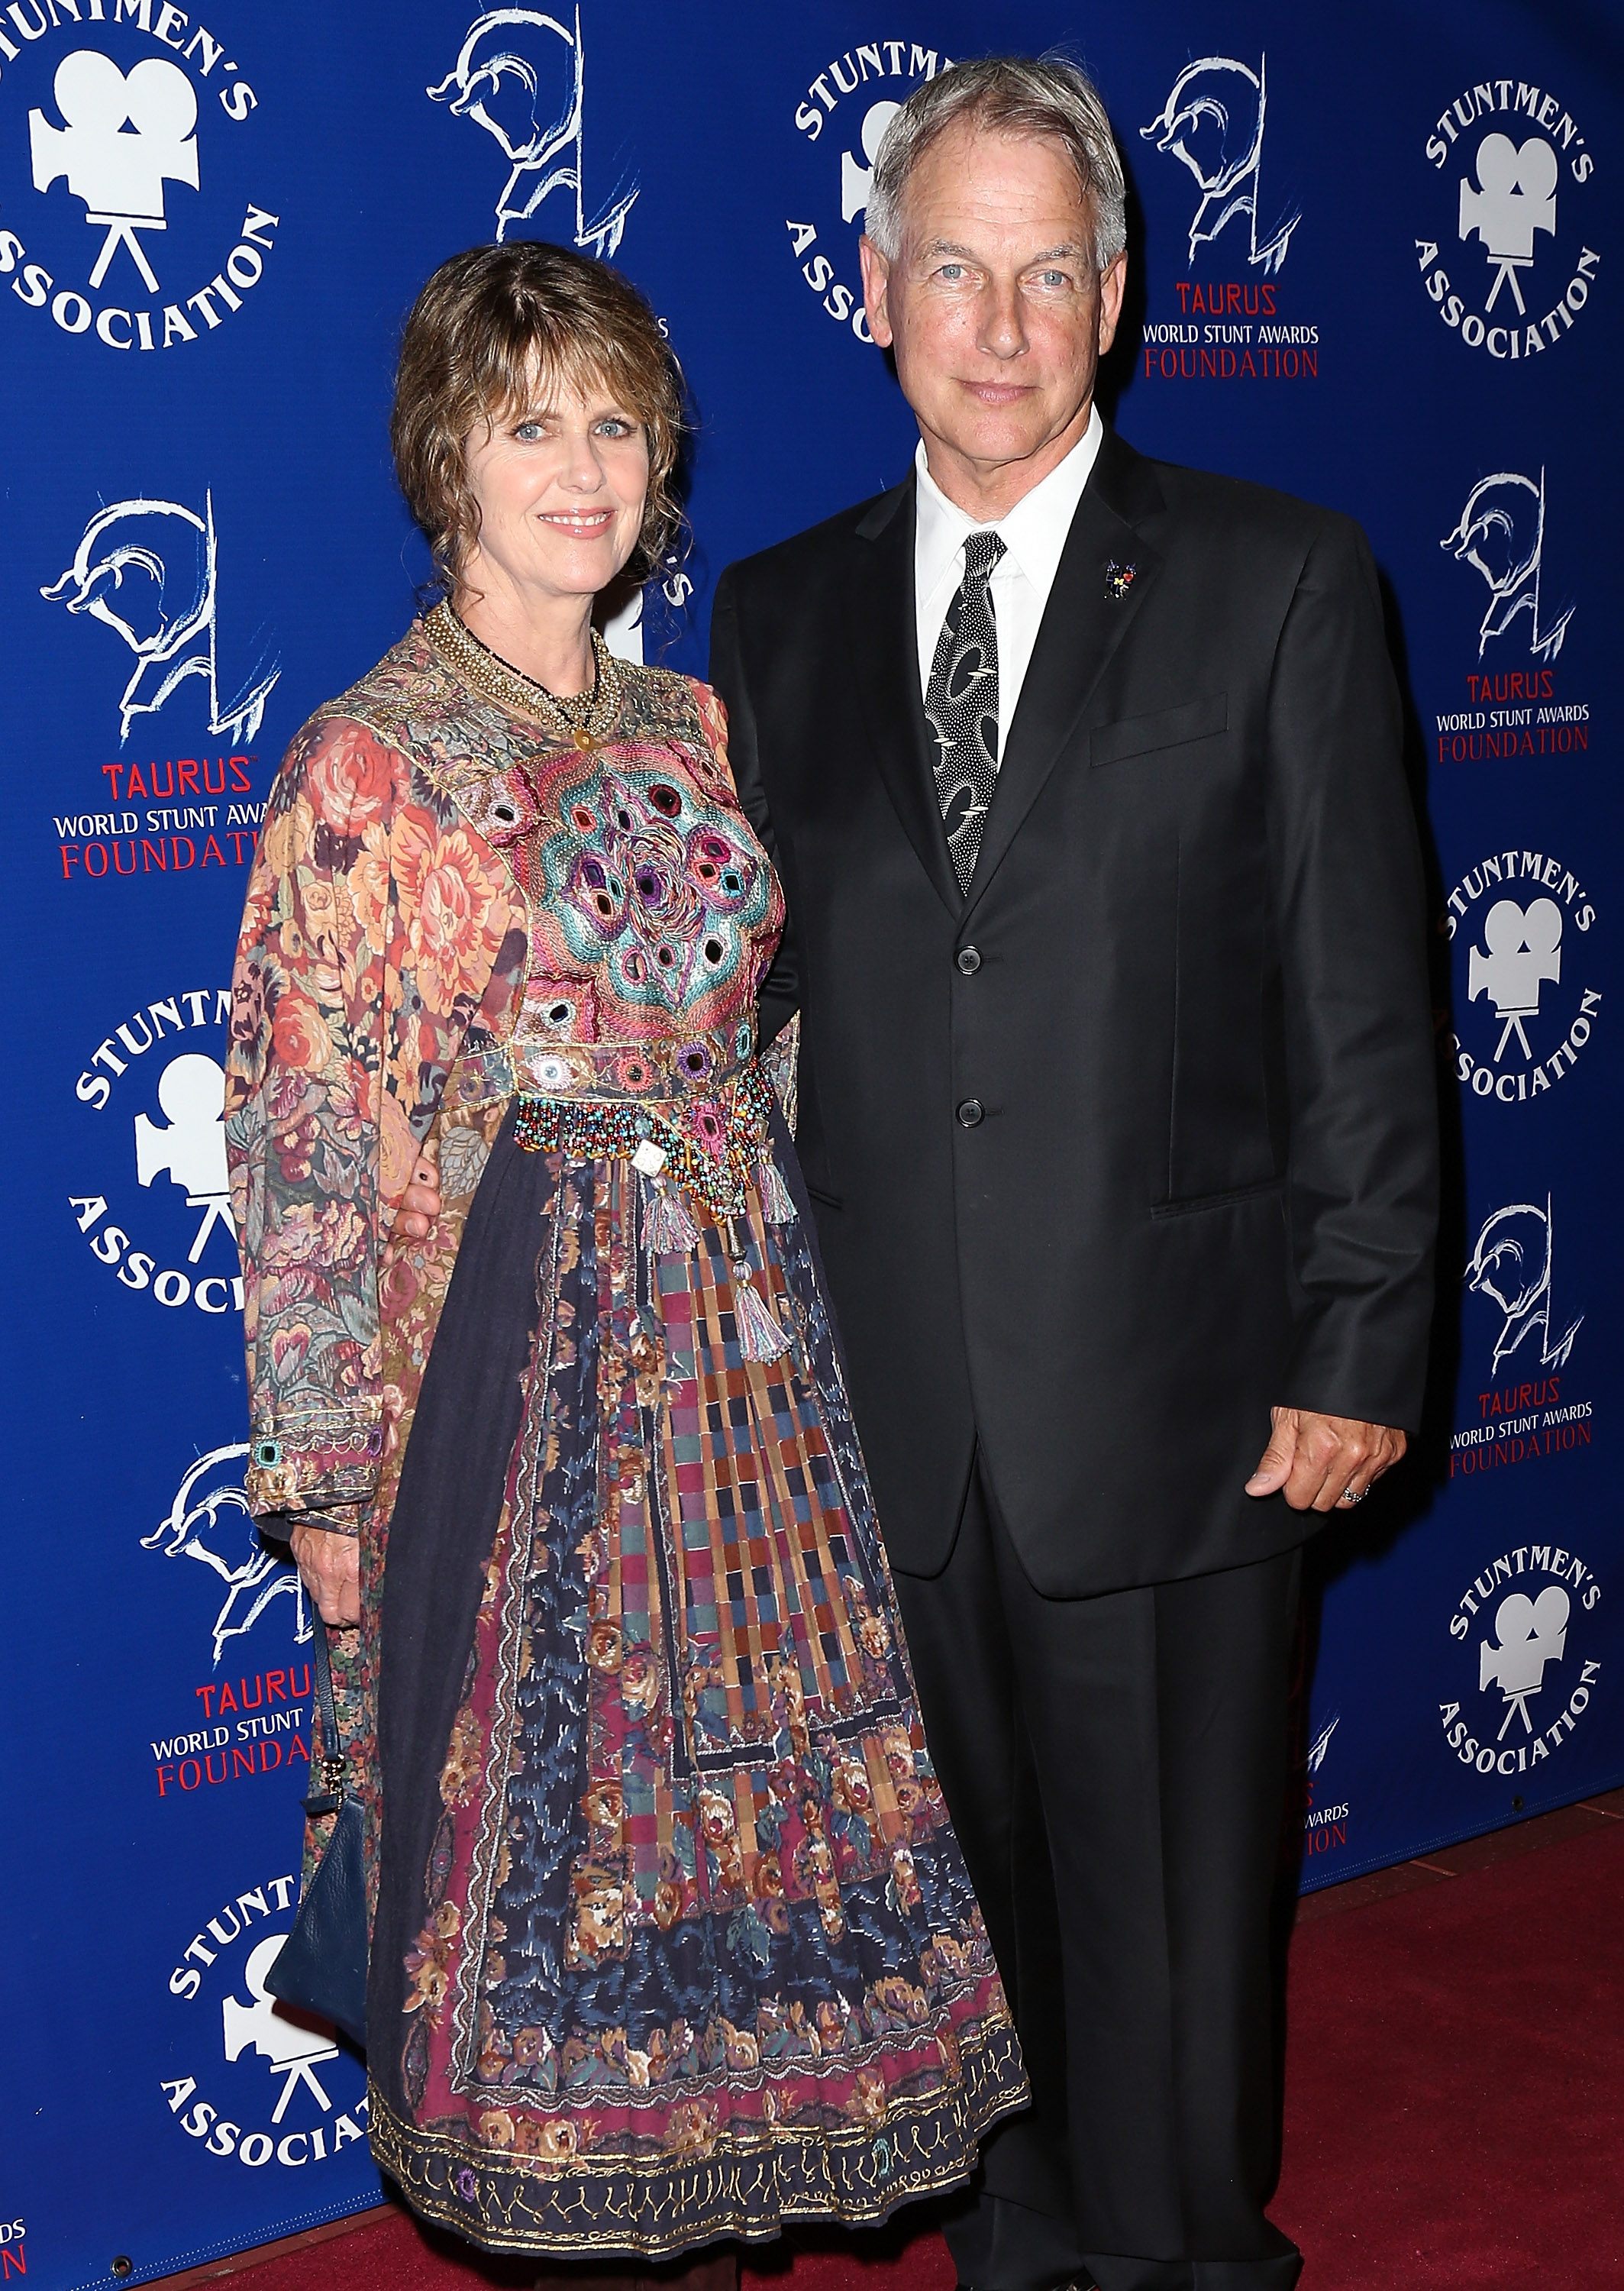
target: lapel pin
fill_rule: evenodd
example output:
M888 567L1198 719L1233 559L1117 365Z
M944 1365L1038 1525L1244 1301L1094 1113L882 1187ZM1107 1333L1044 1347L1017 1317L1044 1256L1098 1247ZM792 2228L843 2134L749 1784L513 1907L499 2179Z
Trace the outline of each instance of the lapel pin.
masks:
M1105 569L1105 598L1106 601L1122 601L1127 596L1136 577L1137 567L1133 564L1121 564L1114 560L1109 560Z

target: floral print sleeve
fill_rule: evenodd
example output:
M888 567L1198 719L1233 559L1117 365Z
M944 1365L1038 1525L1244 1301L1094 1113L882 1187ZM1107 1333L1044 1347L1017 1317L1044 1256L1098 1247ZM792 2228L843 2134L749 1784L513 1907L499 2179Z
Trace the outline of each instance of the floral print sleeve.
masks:
M254 1514L320 1513L322 1526L352 1532L376 1487L385 1432L378 1305L379 1258L389 1225L438 1102L446 1066L479 1005L513 921L500 866L403 755L363 722L332 715L311 722L290 748L269 804L249 890L235 974L227 1088L227 1140L243 1268L251 1424L248 1495Z

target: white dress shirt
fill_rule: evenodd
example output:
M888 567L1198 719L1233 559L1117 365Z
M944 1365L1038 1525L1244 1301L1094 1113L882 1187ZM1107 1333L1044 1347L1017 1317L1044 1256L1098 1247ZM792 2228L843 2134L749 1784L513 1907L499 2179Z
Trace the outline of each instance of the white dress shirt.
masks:
M923 697L945 618L964 576L964 539L973 530L993 530L1005 543L1005 551L990 577L999 652L999 740L1001 757L1062 552L1103 437L1103 422L1096 406L1082 437L1057 467L1027 493L1003 518L988 525L970 518L946 497L929 474L923 439L916 452L917 503L914 569L920 683Z

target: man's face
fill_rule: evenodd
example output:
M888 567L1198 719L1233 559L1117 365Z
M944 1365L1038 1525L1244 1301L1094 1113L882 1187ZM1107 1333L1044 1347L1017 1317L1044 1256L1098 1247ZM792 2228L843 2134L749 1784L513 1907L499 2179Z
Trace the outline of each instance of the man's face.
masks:
M867 313L875 341L894 350L902 388L920 422L933 476L971 514L1000 516L1064 457L1087 428L1097 359L1113 338L1125 280L1125 254L1101 277L1093 269L1094 221L1070 159L1052 141L1017 138L961 125L948 131L916 163L903 201L901 247L891 264L864 238L862 248Z

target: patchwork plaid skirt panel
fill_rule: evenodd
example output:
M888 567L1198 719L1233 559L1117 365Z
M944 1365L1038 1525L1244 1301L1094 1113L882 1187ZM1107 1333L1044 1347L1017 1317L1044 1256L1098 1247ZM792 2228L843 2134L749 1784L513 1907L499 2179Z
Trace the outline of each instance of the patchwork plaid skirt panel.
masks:
M485 1157L411 1434L384 1570L378 1730L383 1828L369 2002L372 2143L415 2208L487 2247L663 2256L721 2236L768 2239L793 2218L867 2223L967 2176L986 2130L1027 2098L1017 2045L975 1898L932 1769L789 1140L752 1060L719 1097L754 1141L736 1164L723 1214L672 1179L673 1158L612 1131L615 1111L516 1099L501 1125L447 1129L442 1146Z

